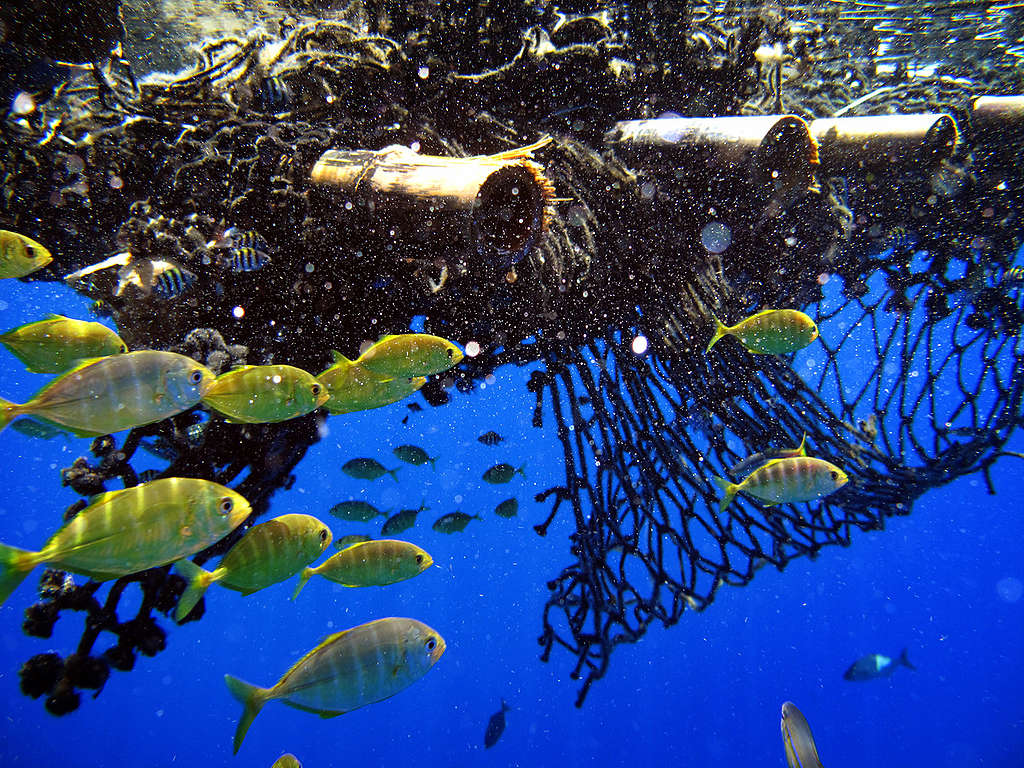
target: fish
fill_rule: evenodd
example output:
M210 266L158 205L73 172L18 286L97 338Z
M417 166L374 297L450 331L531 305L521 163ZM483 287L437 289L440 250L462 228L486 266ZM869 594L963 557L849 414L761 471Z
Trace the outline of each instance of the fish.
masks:
M437 519L432 525L432 529L438 532L449 534L460 532L465 529L469 522L474 519L482 519L480 515L470 515L459 511L448 513Z
M319 566L303 568L292 599L296 599L309 579L316 574L343 586L354 587L385 586L411 578L421 573L433 564L431 556L420 548L408 542L391 539L378 539L355 544L335 554Z
M175 461L179 456L179 452L168 439L162 436L155 436L150 438L143 438L139 440L139 447L156 457L168 461Z
M243 230L237 227L230 227L223 232L218 240L211 244L213 248L234 249L248 248L266 253L270 250L269 244L258 232L251 230Z
M335 541L335 547L340 550L345 549L355 544L373 540L373 538L367 535L359 534L351 534L342 537Z
M489 484L502 484L510 482L515 474L520 474L525 478L524 468L525 464L518 468L506 463L500 463L491 467L483 473L482 479Z
M495 509L495 514L501 517L507 518L511 518L517 515L519 504L517 499L513 497L500 502Z
M365 523L379 516L384 516L388 513L379 510L372 505L364 501L358 500L348 500L336 504L329 510L331 514L340 519L352 522L360 522Z
M793 702L786 701L782 706L781 717L781 729L788 768L823 768L816 747L808 722Z
M240 366L218 376L203 396L203 403L225 416L228 421L235 423L275 423L304 415L323 405L329 397L326 388L312 374L291 365L261 365L257 366Z
M820 499L834 492L847 483L849 478L844 471L826 460L803 456L774 459L755 470L740 483L734 484L720 477L713 478L724 494L720 504L720 511L724 511L739 491L753 496L768 506L783 503L793 503Z
M243 705L243 712L234 737L233 750L237 753L251 724L266 702L279 699L296 708L330 718L393 696L425 675L440 659L446 648L444 639L437 631L414 619L391 617L370 622L329 636L292 666L272 688L261 688L244 682L230 675L225 675L225 681L232 696Z
M222 267L236 273L258 271L271 262L271 258L266 252L249 247L235 247L228 250L227 255L220 257L219 262Z
M414 445L400 445L393 450L393 454L400 460L415 466L419 466L428 463L436 470L436 457L430 457L424 449Z
M744 477L755 469L773 459L806 456L806 432L799 446L794 449L774 449L755 453L728 468L727 473L734 477Z
M411 333L385 336L362 353L355 363L376 374L394 377L413 377L426 376L443 372L458 364L463 358L463 352L450 341L428 334Z
M877 653L864 656L853 663L845 672L843 676L846 681L863 681L891 677L897 667L903 666L912 670L916 669L908 660L907 649L903 649L900 655L895 659Z
M290 753L282 754L272 765L271 768L302 768L300 761L295 756Z
M490 748L494 746L500 738L506 726L505 715L510 709L502 698L500 710L492 715L489 720L484 735L484 744L485 748Z
M358 479L371 480L375 480L388 473L398 483L397 474L400 468L387 469L377 461L371 458L360 458L351 459L342 466L342 471L349 476Z
M407 530L415 525L418 515L422 512L431 509L423 503L418 509L403 509L393 515L386 520L381 530L381 535L386 536L392 536Z
M248 517L252 511L248 501L234 490L206 480L175 477L95 495L88 505L54 534L38 552L0 544L0 605L4 602L18 585L37 565L44 564L83 575L98 581L105 581L171 563L196 553L225 537Z
M0 229L0 278L17 278L24 277L50 264L53 260L52 256L48 250L39 243L28 237L15 232Z
M324 406L330 414L340 414L383 407L398 401L416 392L427 382L424 376L414 377L385 378L366 369L334 351L334 364L316 377L328 388L330 398Z
M156 422L185 411L197 405L214 380L214 375L209 369L189 357L171 352L143 350L86 361L50 382L25 404L18 404L0 399L0 431L17 416L31 416L66 428L80 436L100 436Z
M256 94L258 107L261 111L278 113L290 110L294 97L293 90L286 80L279 76L269 76L262 79Z
M101 323L78 320L51 313L45 319L24 324L0 335L0 342L25 365L28 371L36 373L56 374L65 372L80 360L126 353L128 349L124 341L112 330Z
M411 402L407 404L407 408L412 412L420 412L423 410L422 406L415 402Z
M169 300L181 296L196 282L197 276L187 269L170 260L158 259L136 259L131 254L126 252L79 272L67 276L65 280L71 282L104 265L111 266L115 264L114 259L121 259L125 263L118 272L118 282L112 295L119 297L124 295L129 286L133 286L145 297L155 292L162 299Z
M498 433L493 431L488 431L476 439L484 445L492 447L504 442L504 437Z
M189 614L211 584L216 583L247 596L287 579L318 558L329 545L333 537L329 528L317 518L303 514L285 514L252 527L223 557L218 568L211 572L188 560L181 560L176 565L177 572L187 580L187 586L178 603L174 618L179 622Z
M26 436L38 439L50 440L62 435L65 439L75 436L74 435L50 423L29 418L21 418L16 420L10 425L12 429Z
M748 317L731 327L725 325L712 314L716 329L705 351L709 352L724 335L733 335L750 352L756 354L789 354L805 347L815 340L818 336L817 326L809 316L797 310L787 309L776 310L766 309Z
M1003 274L999 281L1002 286L1009 289L1018 288L1024 285L1024 267L1017 266L1007 269Z

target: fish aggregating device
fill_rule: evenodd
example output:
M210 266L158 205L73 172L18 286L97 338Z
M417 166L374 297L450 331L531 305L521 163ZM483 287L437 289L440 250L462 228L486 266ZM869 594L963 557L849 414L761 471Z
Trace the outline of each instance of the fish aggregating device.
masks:
M1002 34L1006 14L965 15L992 34L976 42L985 77L965 77L959 68L914 75L905 53L890 70L878 51L904 39L866 26L878 7L824 3L788 8L743 2L730 9L658 0L644 5L610 4L602 13L566 13L530 2L466 13L465 3L431 2L392 16L384 4L354 3L334 15L284 17L249 33L196 41L194 62L177 73L135 78L129 58L156 44L129 23L123 48L60 86L27 113L6 115L0 224L45 244L55 260L30 279L65 279L113 319L128 348L179 351L219 374L239 364L285 364L316 372L384 333L400 333L421 315L430 334L477 343L481 351L420 390L437 407L504 365L539 364L523 397L536 425L553 419L565 458L565 481L536 495L551 511L534 529L542 536L560 512L573 521L566 568L550 577L539 639L542 659L569 656L581 706L591 685L607 673L615 646L709 606L722 585L746 585L760 568L852 543L854 530L882 530L888 517L907 514L925 491L969 473L987 474L1021 420L1021 300L1008 275L1022 236L1015 203L1024 195L1022 117L1021 45ZM131 463L139 445L160 446L170 461L163 474L232 483L261 517L319 435L316 414L270 424L236 424L192 410L114 438L101 436L61 477L83 496L139 481ZM116 580L101 605L98 586L49 570L23 628L45 638L63 609L87 613L86 631L74 655L41 654L23 667L23 690L60 714L76 708L80 689L101 688L107 674L163 647L164 633L152 613L172 614L186 583L165 566ZM849 481L816 502L767 506L743 492L723 510L717 477L757 455L795 467L830 461ZM753 354L734 338L706 350L718 318L730 325L766 309L798 309L817 325L813 345L793 355ZM938 50L963 19L935 15L912 26L921 51ZM144 591L143 610L128 622L117 619L119 596L136 581ZM245 525L194 558L198 565L231 549ZM118 645L92 655L101 633L114 632Z

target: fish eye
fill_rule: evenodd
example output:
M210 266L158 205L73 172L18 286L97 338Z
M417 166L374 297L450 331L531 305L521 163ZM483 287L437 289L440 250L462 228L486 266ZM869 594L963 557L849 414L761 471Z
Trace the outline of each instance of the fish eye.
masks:
M234 505L233 499L229 497L225 497L220 500L218 505L218 509L220 513L225 515L230 513L233 509Z
M321 392L321 388L319 384L313 384L311 388L312 394L315 396L319 396L320 392Z
M122 344L120 347L120 354L124 354L128 352L128 348L126 344Z
M418 565L422 564L423 560L423 556L422 554L418 554L415 556L415 560L417 564Z
M190 373L189 378L189 382L194 385L197 385L203 380L202 371L197 368Z
M453 349L449 347L446 351L448 357L450 360L453 356Z
M839 479L839 475L837 471L832 471L831 474L832 479L837 481Z
M437 643L435 638L431 637L426 641L425 646L428 652L432 652L436 647Z
M328 532L325 528L320 531L320 539L321 543L323 543L327 541L328 536Z

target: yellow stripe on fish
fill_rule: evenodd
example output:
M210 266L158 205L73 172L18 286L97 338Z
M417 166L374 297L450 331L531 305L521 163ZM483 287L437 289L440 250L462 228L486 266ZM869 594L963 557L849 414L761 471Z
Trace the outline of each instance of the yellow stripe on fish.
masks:
M0 431L18 416L30 416L65 427L81 436L99 436L159 421L187 410L196 405L213 381L214 375L209 369L189 357L171 352L145 350L84 361L43 388L26 404L15 404L0 398Z
M334 717L395 695L425 675L445 652L446 644L440 633L415 619L390 617L370 622L330 636L294 664L272 688L261 688L244 682L230 675L225 675L225 681L233 697L243 705L243 712L234 736L233 749L237 753L251 724L267 701L278 699L295 708L317 714L325 718Z
M294 366L284 365L263 365L259 366L241 366L219 376L208 388L202 398L203 402L226 417L230 421L240 423L267 423L283 421L307 414L324 404L330 398L325 386L311 374Z
M789 354L805 347L815 340L818 336L817 326L809 316L797 310L787 309L774 310L766 309L746 318L733 326L726 326L716 317L712 316L716 329L706 349L708 353L723 336L731 335L738 339L748 351L757 354Z
M17 278L26 276L50 264L53 260L49 251L39 243L24 235L6 230L0 230L0 278Z
M117 333L100 323L74 319L51 313L46 319L25 324L0 335L0 342L32 372L56 374L66 371L81 360L103 357L127 352L127 346Z
M450 341L430 334L409 333L405 334L385 336L362 353L356 363L376 374L397 378L426 376L443 372L458 364L463 358L463 352Z
M424 376L392 378L372 372L335 351L333 355L336 363L316 377L327 387L330 397L324 406L332 415L379 408L398 401L418 391L427 382Z
M196 553L225 537L249 516L251 508L247 500L232 489L207 480L184 478L165 478L122 490L101 494L52 536L38 553L0 544L0 604L4 601L33 568L44 563L101 581L112 579L170 563Z
M720 504L720 510L724 511L737 493L742 492L752 496L769 505L810 501L822 498L834 492L847 483L849 478L843 470L825 460L806 456L773 459L755 470L737 485L722 478L714 477L715 482L725 492Z
M210 572L187 560L180 560L175 567L189 583L179 601L174 617L180 622L193 608L211 584L217 583L222 586L248 595L289 578L322 554L332 541L332 533L324 523L313 516L302 514L286 514L254 526L233 546L223 558L218 568Z
M329 580L347 587L384 586L414 577L431 566L433 562L429 554L409 542L391 539L382 539L357 543L337 553L317 567L303 569L292 599L297 597L309 579L314 575L320 575Z

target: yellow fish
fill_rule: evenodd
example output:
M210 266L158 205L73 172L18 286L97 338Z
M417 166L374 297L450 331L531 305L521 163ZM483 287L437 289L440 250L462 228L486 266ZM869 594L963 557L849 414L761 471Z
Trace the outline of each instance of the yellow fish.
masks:
M211 584L218 583L222 586L248 595L285 580L320 556L332 540L332 533L325 524L313 516L302 514L286 514L252 527L225 555L218 568L210 572L188 560L178 561L176 569L189 583L178 604L174 619L181 621L193 608Z
M0 605L34 567L44 563L100 581L113 579L170 563L196 553L225 537L248 517L251 511L248 501L230 488L203 479L165 478L118 491L107 492L93 497L88 505L51 537L40 551L34 552L0 544Z
M51 313L43 320L25 324L0 335L0 342L32 372L53 374L65 372L80 360L102 357L127 352L127 346L115 332L100 323L74 319Z
M330 718L391 697L424 676L443 655L446 645L440 634L428 626L414 619L392 617L377 620L329 636L292 666L272 688L261 688L244 682L230 675L225 675L225 681L233 697L243 705L243 712L235 734L233 747L236 754L252 722L267 701L278 699L298 709Z
M758 467L773 459L806 456L806 434L805 432L800 443L796 449L775 449L758 452L751 455L731 466L727 470L728 474L734 477L743 477Z
M420 377L443 372L458 364L463 358L463 353L451 342L439 337L427 334L411 333L385 336L362 353L356 363L376 374L395 378L400 377Z
M812 457L799 456L772 460L755 470L740 483L735 484L718 477L713 478L725 494L720 503L720 510L724 511L738 492L748 493L769 506L782 503L792 503L816 500L831 494L847 483L849 478L843 470L827 461Z
M219 376L203 395L203 402L223 415L230 421L238 423L260 423L279 422L307 414L324 404L329 396L325 387L311 374L301 369L287 365L262 365L258 366L241 366Z
M159 421L187 410L197 404L214 379L211 371L191 358L171 352L144 350L85 361L49 383L26 404L16 404L0 399L0 431L17 416L30 416L65 427L80 436L98 436Z
M414 577L431 566L433 562L429 554L409 542L391 539L380 539L358 543L340 551L315 568L309 567L304 568L293 596L294 601L312 575L320 575L331 581L349 587L384 586Z
M316 377L327 387L330 397L324 406L332 415L379 408L401 400L419 390L427 381L424 376L391 378L376 374L346 358L338 352L334 351L335 364Z
M287 753L280 756L270 768L302 768L301 764L295 756L290 753Z
M5 230L0 230L0 278L16 278L26 276L50 264L53 260L49 251L39 243L29 237L13 232Z
M792 353L807 346L818 337L818 329L813 320L803 312L789 309L775 310L766 309L750 316L731 327L725 325L715 317L716 330L707 347L707 353L724 335L731 335L738 339L748 351L757 354L774 354L778 355Z

